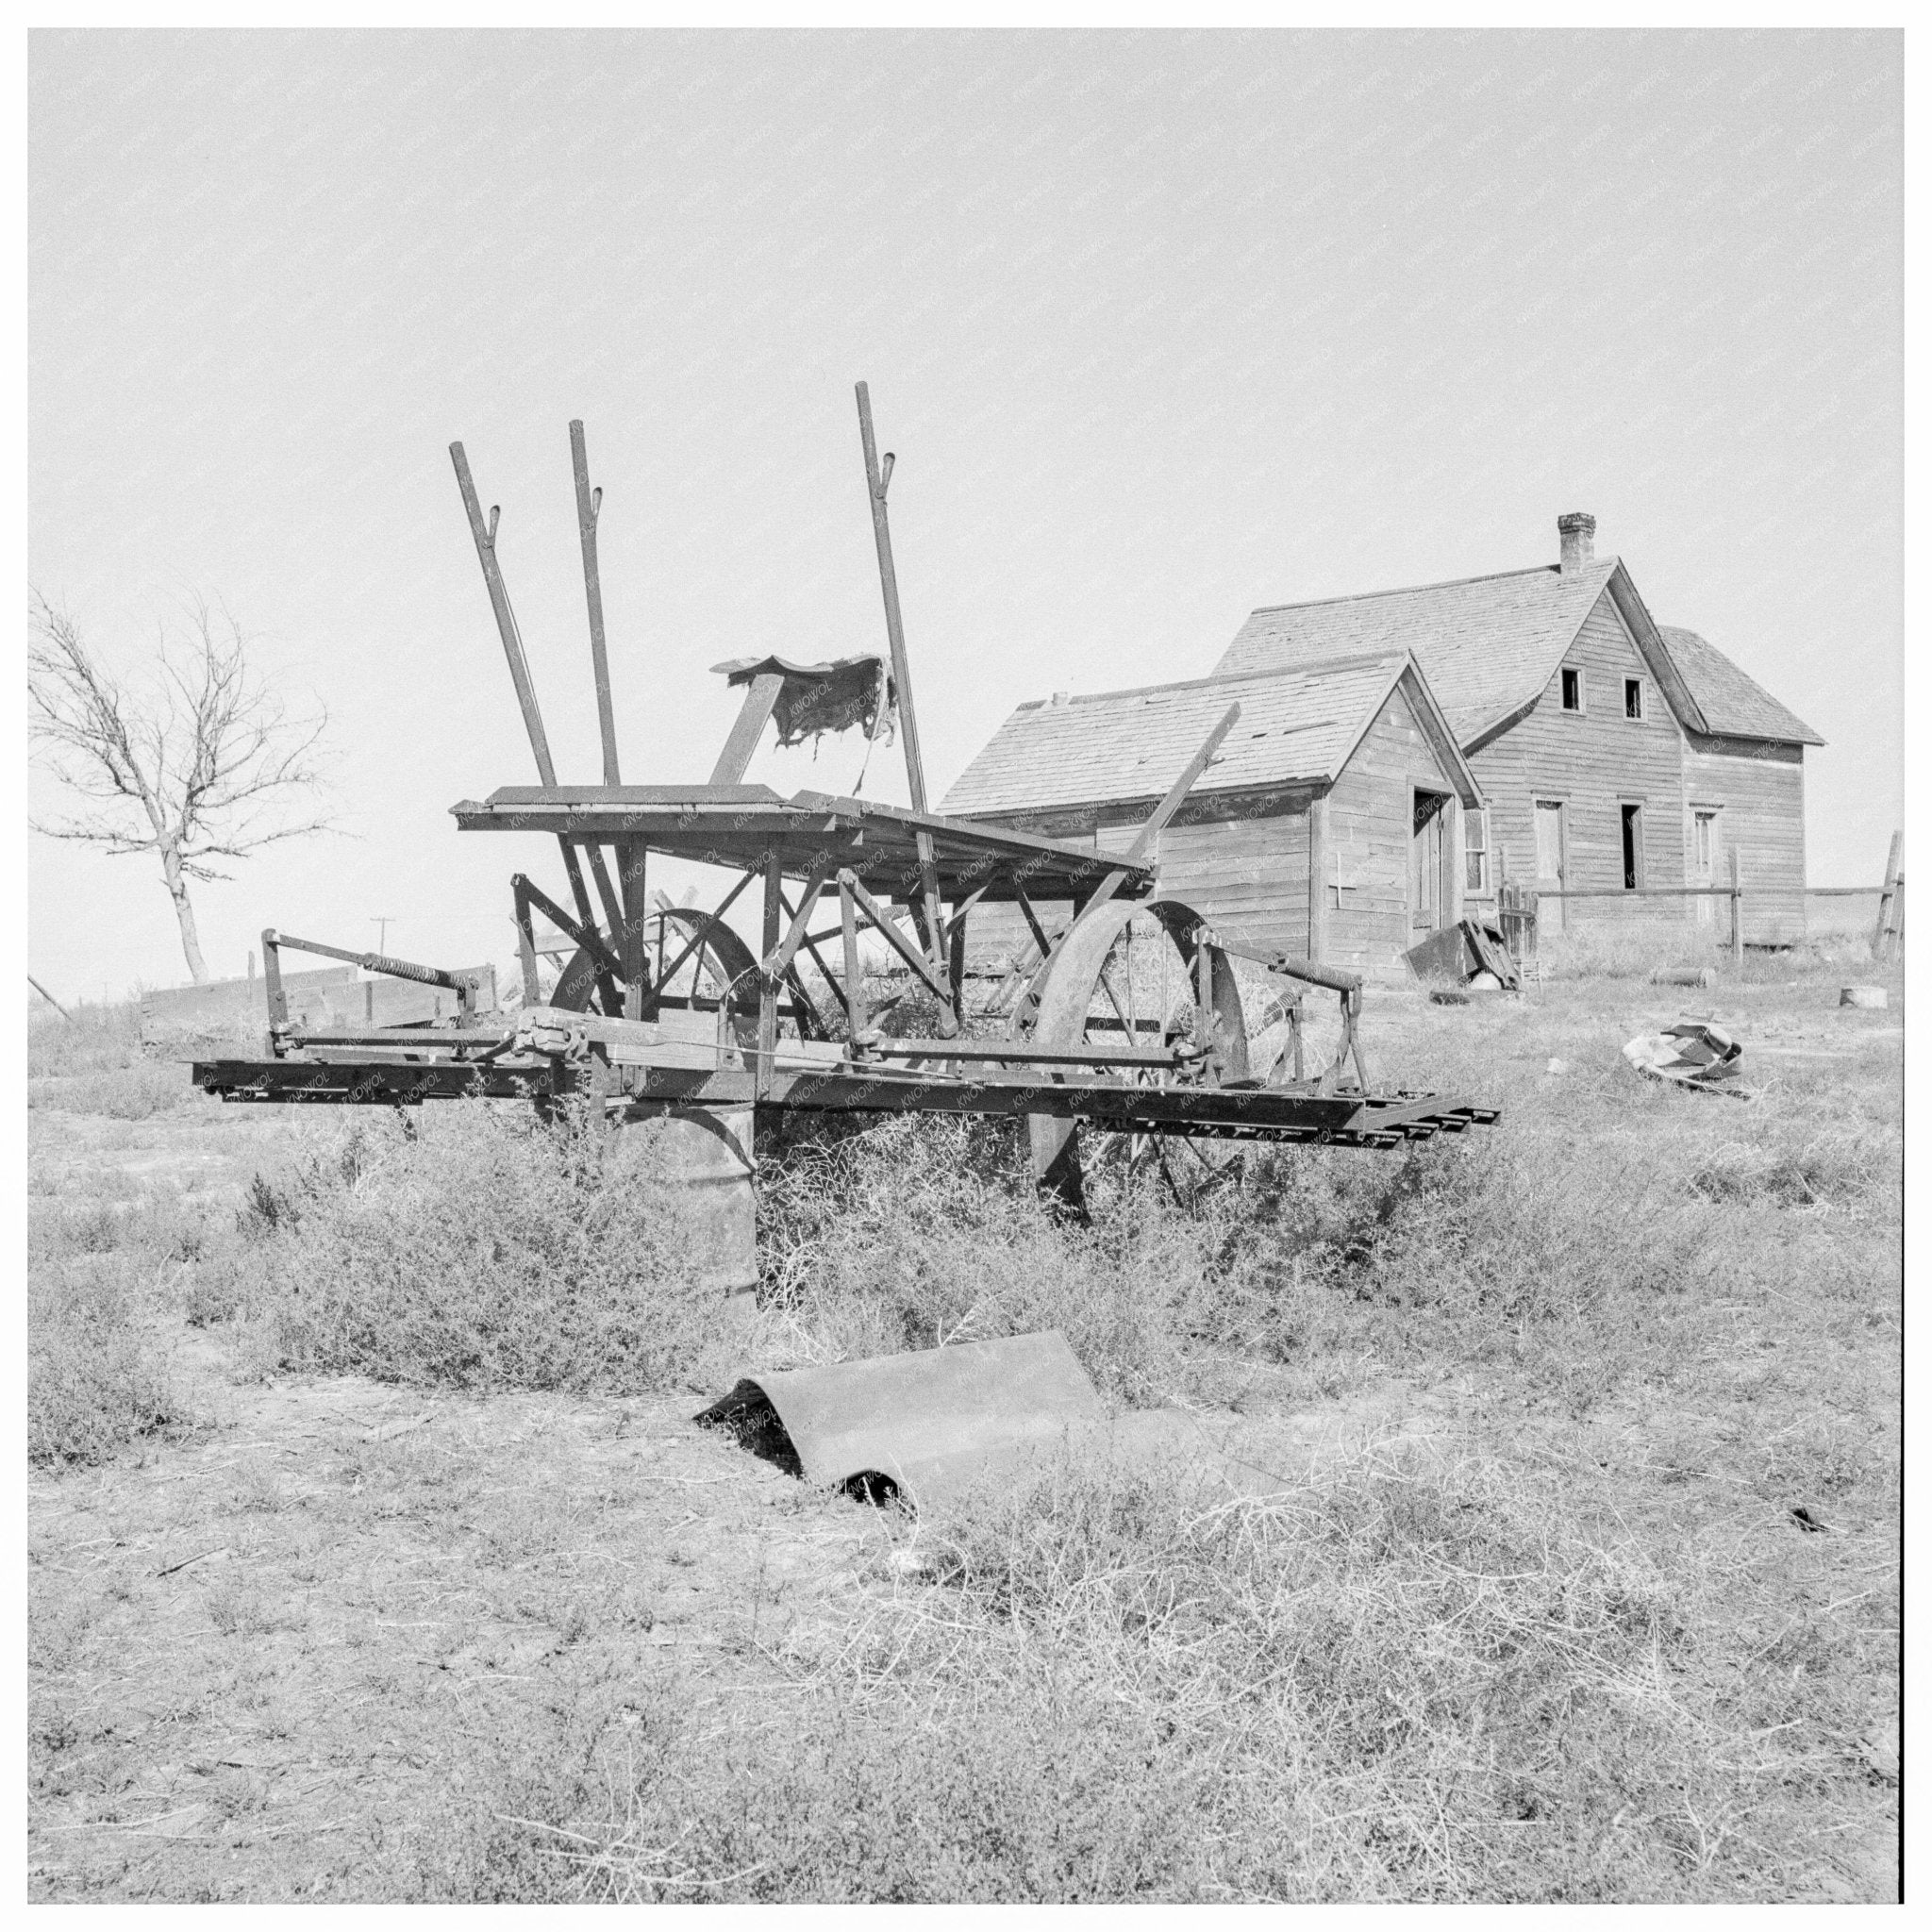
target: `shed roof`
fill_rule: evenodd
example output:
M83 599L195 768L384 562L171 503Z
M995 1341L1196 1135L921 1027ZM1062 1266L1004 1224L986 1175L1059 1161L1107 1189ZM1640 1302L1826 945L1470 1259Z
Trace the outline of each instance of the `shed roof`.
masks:
M1252 613L1216 667L1226 676L1373 650L1413 652L1460 743L1467 746L1490 725L1536 701L1619 564L1612 557L1567 575L1556 566L1313 602L1259 608Z
M1659 631L1693 696L1709 733L1822 745L1824 741L1720 651L1694 631L1664 625Z
M1055 807L1162 797L1234 701L1242 713L1192 791L1196 794L1326 782L1338 776L1389 693L1406 675L1458 785L1472 802L1480 795L1419 669L1406 651L1384 651L1107 693L1078 695L1058 705L1035 700L1017 708L953 786L940 809L948 815L1000 815Z

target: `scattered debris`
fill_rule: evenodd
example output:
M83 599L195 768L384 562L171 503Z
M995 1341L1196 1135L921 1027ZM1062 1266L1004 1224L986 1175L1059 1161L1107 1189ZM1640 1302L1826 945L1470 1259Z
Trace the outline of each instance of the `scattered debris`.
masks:
M1888 991L1882 987L1861 986L1848 986L1841 989L1840 1002L1841 1007L1874 1008L1885 1008L1888 1005Z
M374 1443L389 1441L425 1426L434 1419L433 1411L426 1411L412 1419L377 1426L369 1430L362 1439L366 1442Z
M1649 983L1707 988L1715 985L1717 976L1714 968L1687 966L1658 966L1649 975Z
M231 1555L233 1550L228 1546L222 1546L202 1552L158 1570L156 1574L157 1578L163 1578L174 1574L198 1562Z
M1898 1724L1894 1722L1889 1726L1874 1725L1860 1735L1857 1742L1859 1754L1869 1770L1882 1782L1897 1784L1900 1774L1900 1738Z
M1445 980L1470 991L1519 990L1521 977L1499 925L1467 919L1437 931L1403 956L1418 980ZM1452 1000L1438 1000L1442 1004L1460 1004Z
M1708 1021L1684 1017L1658 1034L1638 1036L1623 1047L1624 1056L1641 1074L1742 1099L1751 1098L1747 1090L1728 1084L1734 1080L1742 1047L1733 1037Z

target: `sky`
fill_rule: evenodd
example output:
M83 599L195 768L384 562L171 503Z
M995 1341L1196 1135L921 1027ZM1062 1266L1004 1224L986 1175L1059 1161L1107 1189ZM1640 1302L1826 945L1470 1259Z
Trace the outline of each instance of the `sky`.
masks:
M536 778L446 449L461 439L488 506L561 776L594 781L601 770L566 426L582 417L604 505L599 538L623 776L632 784L704 778L738 706L710 666L747 654L828 658L885 644L852 387L864 377L895 470L890 502L920 734L934 800L1020 701L1207 675L1252 608L1554 562L1559 511L1589 509L1658 621L1701 631L1825 737L1806 760L1810 883L1874 884L1901 808L1901 52L1896 33L35 33L29 55L30 578L131 681L195 594L225 605L276 691L327 708L334 832L268 849L195 895L210 971L240 974L263 926L449 965L511 960L508 874L522 868L563 896L555 847L525 835L458 834L449 806ZM112 857L30 838L29 970L58 996L98 998L188 977L154 858ZM839 739L754 760L752 780L849 790L859 748ZM903 769L883 756L866 792L903 802ZM702 875L663 867L653 879L682 898ZM61 808L37 772L34 809Z

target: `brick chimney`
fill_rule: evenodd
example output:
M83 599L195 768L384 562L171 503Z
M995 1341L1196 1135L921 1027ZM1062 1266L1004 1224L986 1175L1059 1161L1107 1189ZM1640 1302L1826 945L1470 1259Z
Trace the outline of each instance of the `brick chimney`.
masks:
M1596 523L1594 516L1584 512L1567 512L1557 518L1560 546L1560 571L1564 575L1590 568L1593 560L1593 538Z

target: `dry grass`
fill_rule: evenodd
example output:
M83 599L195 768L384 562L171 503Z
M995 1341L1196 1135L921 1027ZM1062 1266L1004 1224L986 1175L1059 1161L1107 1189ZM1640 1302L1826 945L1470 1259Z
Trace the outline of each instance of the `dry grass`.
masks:
M552 1730L537 1761L504 1765L493 1814L449 1822L413 1884L426 1893L487 1899L974 1900L1771 1900L1801 1893L1829 1838L1812 1808L1866 1770L1857 1717L1794 1680L1789 1641L1740 1654L1734 1642L1740 1602L1759 1595L1768 1560L1735 1534L1667 1538L1622 1515L1602 1479L1583 1486L1563 1458L1464 1452L1448 1457L1368 1450L1263 1499L1234 1500L1181 1472L1058 1470L1025 1493L986 1498L932 1538L947 1584L886 1594L836 1642L790 1662L780 1694L721 1716L691 1700L590 1697Z
M1102 1386L1131 1404L1157 1404L1199 1391L1209 1366L1190 1344L1208 1300L1210 1251L1200 1225L1179 1212L1156 1176L1102 1169L1092 1227L1071 1226L1046 1211L1028 1180L1024 1124L908 1114L855 1131L834 1126L773 1150L761 1164L759 1208L767 1348L796 1361L841 1359L1059 1327Z
M217 1285L208 1313L230 1313L243 1331L243 1350L263 1369L367 1374L378 1379L475 1391L548 1389L625 1393L681 1383L718 1352L713 1298L697 1281L690 1192L669 1184L645 1149L635 1149L621 1184L606 1181L598 1138L579 1110L547 1124L524 1107L476 1101L431 1110L422 1122L352 1124L328 1150L275 1180L258 1174L240 1219L244 1239Z
M1405 1081L1499 1101L1505 1124L1401 1155L1257 1152L1234 1183L1185 1208L1153 1177L1109 1174L1089 1231L1040 1211L1005 1129L908 1119L771 1150L762 1178L767 1304L746 1349L762 1361L808 1360L1059 1324L1116 1400L1210 1407L1273 1486L1241 1498L1186 1468L1072 1468L917 1526L821 1500L683 1424L692 1399L660 1401L632 1451L625 1391L723 1385L705 1306L562 1135L479 1108L429 1114L420 1138L341 1131L217 1223L150 1197L112 1212L69 1203L37 1224L36 1270L72 1285L102 1264L252 1374L273 1360L409 1382L441 1419L392 1442L347 1440L320 1418L370 1386L352 1377L248 1393L336 1446L264 1463L295 1423L245 1423L247 1453L161 1494L184 1516L148 1565L227 1544L236 1567L188 1570L173 1657L194 1655L195 1735L215 1740L258 1678L291 1755L353 1747L334 1707L381 1708L386 1757L298 1859L305 1812L241 1782L158 1886L162 1895L565 1900L1825 1900L1892 1896L1897 1723L1901 1137L1895 1016L1839 1012L1837 984L1886 976L1823 952L1761 958L1708 993L1555 975L1526 1000L1462 1009L1385 1002L1371 1045ZM50 1568L36 1585L36 1803L112 1811L157 1755L101 1734L110 1660L138 1684L164 1681L143 1583L87 1595ZM1639 1081L1617 1048L1682 1004L1715 1012L1745 1040L1748 1106ZM1288 1455L1282 1431L1402 1378L1427 1428L1315 1457ZM110 1466L54 1546L120 1548L145 1507ZM108 1859L87 1885L128 1896Z
M101 1462L131 1441L182 1426L187 1419L168 1369L164 1345L153 1331L152 1319L122 1265L83 1252L56 1273L43 1264L29 1280L28 1459L35 1464L75 1465Z
M179 1324L181 1283L210 1250L210 1230L205 1215L166 1193L125 1199L31 1199L28 1234L28 1457L31 1463L59 1466L98 1464L139 1440L186 1431L193 1418L169 1365L172 1334Z
M141 1047L138 1006L130 1004L78 1005L68 1019L43 1008L31 1015L28 1031L28 1107L136 1122L194 1103L187 1067L143 1059Z

